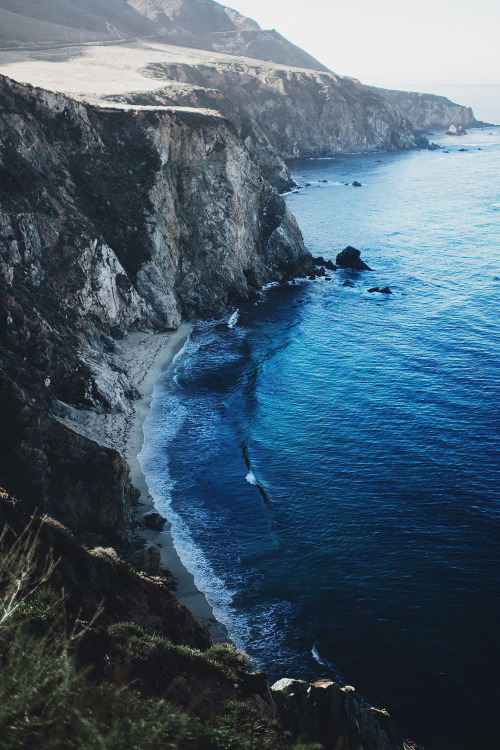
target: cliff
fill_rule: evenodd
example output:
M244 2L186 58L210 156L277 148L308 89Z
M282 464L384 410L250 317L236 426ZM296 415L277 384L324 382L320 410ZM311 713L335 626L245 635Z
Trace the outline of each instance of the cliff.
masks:
M122 538L129 534L133 492L127 480L127 466L120 456L73 433L60 422L70 407L104 411L123 410L126 400L136 396L120 357L120 339L131 330L163 330L176 328L181 320L222 314L232 303L255 296L264 284L305 273L312 265L299 231L280 196L268 185L230 124L215 112L176 109L96 109L52 93L23 86L3 78L0 83L3 108L0 117L1 210L0 215L1 298L0 351L2 374L2 412L6 419L0 465L4 487L62 520L76 532L95 531ZM95 468L99 482L85 470L89 463Z
M212 102L213 107L236 119L229 109L230 105L246 115L252 124L250 139L256 141L264 135L274 151L284 158L328 156L343 152L360 152L401 150L428 146L427 140L416 134L407 120L375 90L364 86L355 79L319 72L240 60L233 63L226 59L217 64L207 65L170 64L150 63L141 72L157 81L164 80L168 86L161 90L131 97L131 101L177 103L189 101L197 105ZM183 84L185 89L172 87L172 82ZM197 88L187 91L187 85Z
M480 127L488 124L477 120L476 119L471 108L453 103L445 97L430 94L380 89L372 89L382 96L385 100L399 111L416 129L424 131L441 128L447 128L452 124L457 126L472 127Z

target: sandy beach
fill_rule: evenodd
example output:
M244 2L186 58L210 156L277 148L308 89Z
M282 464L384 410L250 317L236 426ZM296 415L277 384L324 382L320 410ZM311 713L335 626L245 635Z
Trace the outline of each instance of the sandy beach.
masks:
M224 625L218 622L204 594L197 589L193 576L183 565L174 547L168 520L161 533L145 527L143 521L144 514L154 509L154 502L149 490L138 457L144 440L143 425L149 413L153 396L154 385L157 379L170 365L187 340L191 329L190 324L182 324L175 332L165 333L135 332L130 334L122 341L120 359L126 366L128 378L140 395L140 399L128 401L126 411L104 414L81 410L73 410L72 417L64 420L73 429L118 451L126 458L129 465L132 484L140 491L139 504L135 507L136 531L145 541L148 546L154 545L159 549L161 558L160 568L170 573L176 584L175 594L180 603L187 607L203 627L207 629L215 642L228 642L227 631Z

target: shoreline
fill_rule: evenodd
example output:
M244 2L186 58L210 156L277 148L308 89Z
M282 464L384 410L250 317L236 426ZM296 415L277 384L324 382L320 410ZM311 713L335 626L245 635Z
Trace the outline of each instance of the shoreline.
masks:
M119 357L125 366L129 380L140 394L140 398L126 402L126 411L109 414L98 414L90 411L74 410L72 417L63 421L71 428L118 451L126 460L129 466L131 483L141 493L137 504L132 508L136 523L135 534L143 540L147 546L155 546L160 553L160 571L168 571L175 583L176 588L172 590L179 603L187 607L201 626L207 630L216 643L231 643L225 626L217 620L205 594L196 587L194 577L183 564L175 548L168 518L161 532L147 528L143 522L144 514L155 509L153 498L150 493L138 456L141 451L144 440L143 424L149 414L154 394L154 386L159 376L169 368L175 357L187 342L192 328L191 324L182 323L176 331L165 333L137 332L129 333L120 343L122 350Z

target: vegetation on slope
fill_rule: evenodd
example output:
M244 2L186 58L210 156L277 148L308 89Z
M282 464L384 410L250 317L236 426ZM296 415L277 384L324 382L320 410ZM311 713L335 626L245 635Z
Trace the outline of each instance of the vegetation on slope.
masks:
M0 46L7 47L53 43L58 44L73 43L77 44L92 41L103 41L115 38L112 34L105 32L91 31L27 17L0 7Z
M115 614L113 597L108 596L89 620L84 611L77 612L71 586L59 588L62 581L79 574L83 578L90 573L84 566L72 567L67 558L55 556L77 545L88 565L98 564L102 578L117 566L125 568L132 587L149 581L135 573L110 550L95 550L90 554L73 539L68 531L48 517L33 519L22 532L16 526L27 521L15 500L0 493L0 518L15 523L4 527L0 537L0 656L2 664L0 683L0 742L3 750L27 748L125 748L141 750L172 748L182 750L283 750L292 746L265 704L267 684L263 675L246 672L245 657L229 646L208 644L202 650L151 632L135 622L116 622L107 626ZM47 539L59 540L54 553L47 553Z

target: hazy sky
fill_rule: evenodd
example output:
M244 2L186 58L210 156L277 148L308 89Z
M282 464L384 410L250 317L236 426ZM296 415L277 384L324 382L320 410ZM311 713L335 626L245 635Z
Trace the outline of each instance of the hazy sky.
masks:
M274 28L290 40L310 53L337 73L353 76L365 83L389 87L407 88L416 84L441 83L500 83L500 0L420 0L411 4L396 0L332 0L226 0L221 3L233 8L257 21L264 28Z

